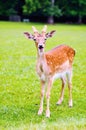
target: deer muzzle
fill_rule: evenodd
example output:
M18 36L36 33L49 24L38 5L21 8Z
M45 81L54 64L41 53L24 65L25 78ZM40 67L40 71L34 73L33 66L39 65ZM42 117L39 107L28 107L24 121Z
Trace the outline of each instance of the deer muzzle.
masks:
M40 50L44 48L42 45L39 45L38 47Z

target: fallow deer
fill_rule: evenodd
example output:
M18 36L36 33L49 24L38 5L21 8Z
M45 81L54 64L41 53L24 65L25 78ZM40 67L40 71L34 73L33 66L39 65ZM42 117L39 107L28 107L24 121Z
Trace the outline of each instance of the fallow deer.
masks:
M24 33L26 37L35 41L35 43L37 50L37 62L36 69L38 76L39 74L41 85L41 98L40 107L38 113L38 115L41 115L43 111L43 103L44 95L45 85L47 82L47 89L46 96L47 102L46 117L50 117L50 110L49 106L50 98L50 93L51 87L55 78L60 78L62 82L62 87L61 91L60 98L57 103L59 106L62 103L64 95L64 87L66 83L66 78L68 82L69 94L69 105L71 108L73 104L72 101L72 67L73 61L75 54L75 50L70 47L66 45L60 45L49 51L45 53L44 51L45 47L45 40L46 42L47 38L52 37L55 32L56 31L52 31L48 33L46 33L47 26L45 25L42 31L42 33L39 33L37 29L33 26L32 27L34 34L31 34L27 32L24 32Z

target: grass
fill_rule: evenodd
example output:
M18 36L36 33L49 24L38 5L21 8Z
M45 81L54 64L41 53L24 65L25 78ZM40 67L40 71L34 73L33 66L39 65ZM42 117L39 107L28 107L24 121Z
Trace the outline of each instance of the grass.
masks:
M85 130L86 128L86 26L84 25L62 25L58 24L52 25L48 25L48 30L57 30L57 32L55 36L47 41L46 46L46 50L48 50L60 44L66 44L72 47L76 50L76 55L74 60L73 75L73 98L74 106L70 109L68 106L68 89L66 86L65 91L65 95L63 103L61 106L56 106L56 103L58 99L60 94L61 84L60 80L56 80L53 85L50 102L51 117L48 120L45 116L46 103L46 99L44 103L44 111L42 116L38 116L37 113L39 107L40 99L40 86L38 77L35 71L36 57L36 50L33 41L28 40L24 37L23 32L26 31L32 32L31 26L34 25L39 29L41 30L43 26L43 24L28 23L20 23L4 22L0 22L0 130Z

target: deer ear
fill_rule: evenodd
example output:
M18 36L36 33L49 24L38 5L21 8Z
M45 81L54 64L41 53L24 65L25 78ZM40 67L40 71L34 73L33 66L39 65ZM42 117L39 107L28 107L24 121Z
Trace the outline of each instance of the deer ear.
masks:
M52 37L53 35L56 31L54 30L46 34L46 38Z
M33 41L34 37L32 34L31 34L27 32L24 32L24 34L28 39L32 39Z

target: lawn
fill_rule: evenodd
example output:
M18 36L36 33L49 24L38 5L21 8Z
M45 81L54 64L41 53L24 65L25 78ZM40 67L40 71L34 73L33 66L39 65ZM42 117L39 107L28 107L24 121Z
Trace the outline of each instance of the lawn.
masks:
M42 116L38 116L37 114L39 106L40 100L40 82L35 70L36 58L36 50L34 42L25 38L23 34L23 32L28 31L32 33L32 29L31 26L34 25L38 28L37 29L41 30L44 24L32 23L24 23L0 22L0 130L86 130L86 26L84 25L66 25L62 24L48 25L48 31L52 30L56 30L56 35L48 40L47 39L46 47L46 51L60 44L64 44L68 45L72 47L76 50L76 55L74 60L73 71L73 102L74 106L71 108L68 107L68 87L65 88L65 91L64 100L61 106L55 106L60 94L61 84L61 83L59 79L55 81L52 88L51 95L50 104L51 116L49 119L45 117L46 101L45 99L44 104L44 111Z

